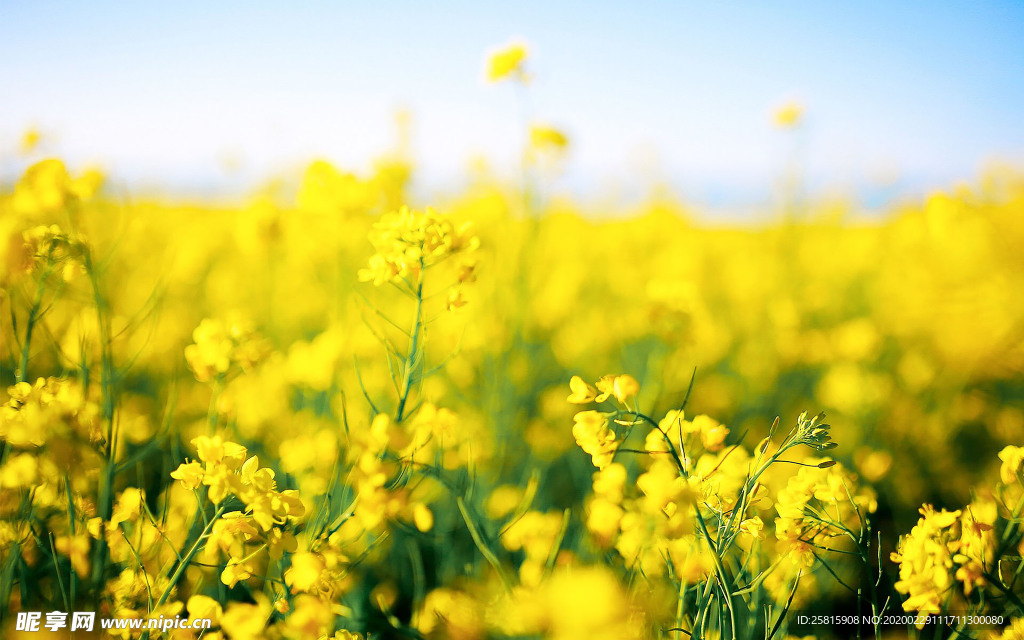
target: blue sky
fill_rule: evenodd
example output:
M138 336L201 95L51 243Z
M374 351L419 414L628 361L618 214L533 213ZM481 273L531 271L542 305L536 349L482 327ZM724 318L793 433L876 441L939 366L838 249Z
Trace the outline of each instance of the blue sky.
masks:
M126 184L237 185L321 156L358 170L393 143L395 109L411 110L420 186L430 189L455 185L471 156L487 155L498 168L511 166L518 146L521 106L512 87L483 84L483 53L517 36L532 48L529 108L537 118L567 130L574 146L564 183L582 188L655 179L670 181L698 200L721 200L723 193L757 194L772 187L795 141L770 126L772 109L794 97L806 105L807 119L799 140L800 156L814 184L824 189L922 188L974 177L992 159L1024 162L1024 2L806 2L638 3L584 2L429 3L189 2L160 3L0 2L0 172L13 173L19 165L12 152L23 129L33 124L51 136L46 150L63 154L73 164L101 163ZM239 161L235 173L225 174L226 157Z

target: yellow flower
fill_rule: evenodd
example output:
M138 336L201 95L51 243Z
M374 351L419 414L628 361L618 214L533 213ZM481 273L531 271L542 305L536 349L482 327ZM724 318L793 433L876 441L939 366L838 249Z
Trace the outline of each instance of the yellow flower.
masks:
M319 598L309 595L303 594L294 598L293 609L285 620L288 638L319 638L326 634L334 618L330 605Z
M677 467L665 457L659 457L651 465L650 469L638 477L636 485L645 495L644 507L648 513L658 514L662 512L670 502L674 502L685 495L688 489L687 480L680 476Z
M224 440L219 436L200 436L192 440L192 444L196 447L198 458L207 464L207 470L212 465L224 464L230 470L238 469L244 462L247 456L247 451L245 447L236 443Z
M530 126L530 145L539 148L564 149L568 144L568 139L563 132L553 127L536 124Z
M185 349L185 357L197 380L201 382L207 382L224 376L234 363L245 371L249 370L266 355L268 349L264 340L241 317L234 317L227 320L206 318L196 328L193 333L194 344L188 345Z
M781 128L793 128L799 125L803 115L803 107L798 102L790 101L776 110L774 114L774 121L775 125Z
M467 304L460 287L454 287L448 291L446 302L446 310L451 311L455 309L463 307Z
M943 509L937 513L931 505L924 505L920 511L922 516L910 534L901 538L896 550L890 557L895 562L899 562L899 579L895 585L897 591L908 596L903 605L904 610L910 612L915 611L925 614L937 614L941 612L946 593L954 581L953 570L954 562L950 547L954 536L953 526L960 519L961 511L950 512ZM922 621L917 628L924 627Z
M338 630L332 636L323 638L322 640L363 640L363 636L361 634L352 632L347 630Z
M26 213L53 213L63 208L70 196L70 177L64 164L59 159L45 159L28 168L18 185L14 195L13 203L16 209Z
M189 366L193 371L197 379L202 382L209 381L218 375L226 373L230 366L230 358L233 347L232 343L222 323L212 319L204 319L193 333L194 344L188 345L185 349L185 356Z
M289 531L284 531L279 528L275 528L267 533L267 541L268 553L271 558L276 560L282 557L285 552L293 553L297 547L297 542L294 534Z
M619 463L614 463L593 474L593 490L595 494L603 497L615 503L621 503L624 497L624 490L628 475L626 467Z
M369 238L377 251L370 259L367 266L357 273L359 280L365 282L372 281L376 287L389 282L400 284L410 279L419 278L422 270L439 263L456 254L463 255L474 252L479 247L479 240L467 223L457 227L448 216L440 215L432 207L419 212L403 206L397 211L383 215L374 225Z
M597 396L597 390L578 376L572 376L569 382L571 393L567 399L568 402L576 404L587 404L593 402Z
M262 530L266 532L271 530L276 522L272 499L269 495L265 495L251 497L247 501L248 510L251 514L253 519L259 526Z
M133 487L129 487L121 493L113 510L110 520L110 526L115 527L120 523L137 519L141 512L144 502L144 494L140 489Z
M607 375L597 381L596 386L597 389L600 393L596 396L595 401L599 403L608 399L612 394L614 390L614 382L615 376Z
M1024 617L1013 619L1009 626L1005 628L1000 636L992 636L993 640L1024 640Z
M195 619L209 619L215 624L219 624L222 613L222 609L219 603L212 598L204 595L193 595L188 600L186 606L190 618Z
M204 476L203 466L199 463L194 461L180 464L178 468L171 472L170 476L175 479L180 481L185 488L191 490L198 488L201 484Z
M569 140L563 132L551 126L540 124L531 124L529 131L529 142L526 152L526 159L530 162L542 162L547 161L556 162L562 159L569 146Z
M86 523L87 531L92 538L99 539L102 535L103 519L99 517L92 517Z
M192 440L192 444L196 447L199 458L204 462L214 464L218 463L222 460L224 453L223 442L220 436L209 437L205 436L200 436Z
M493 490L485 503L485 507L488 517L495 519L499 519L504 517L511 513L519 504L523 498L524 492L522 488L512 485L501 485Z
M1001 450L998 456L1002 462L1000 470L1000 478L1003 483L1008 485L1022 480L1022 469L1024 469L1024 447L1010 445Z
M764 539L764 534L763 532L764 524L762 520L758 515L751 518L743 520L740 524L740 531L756 539Z
M267 623L272 611L271 605L262 593L255 594L256 604L252 604L233 602L229 604L227 610L221 617L221 628L230 640L261 640L264 636Z
M231 556L239 555L244 543L258 535L258 530L251 525L250 519L240 512L229 512L214 523L210 536L204 549L204 553L209 557L216 557L218 551Z
M209 499L215 504L219 504L230 494L235 492L238 482L238 477L229 471L223 466L218 466L205 473L201 482L209 487L208 495Z
M636 395L639 391L639 385L636 379L626 373L615 377L612 387L612 392L620 404L625 404L627 399Z
M574 418L573 435L578 445L587 453L592 456L593 463L597 468L602 469L611 463L618 445L615 434L608 426L608 420L606 416L596 411L591 410L577 413Z
M497 82L507 79L517 80L524 83L527 79L523 68L528 52L527 46L522 43L512 43L490 53L486 62L486 75L489 82Z
M247 563L238 561L231 559L221 574L221 581L229 587L234 587L238 582L246 580L251 577L253 568Z
M422 532L430 531L433 527L434 523L434 516L430 509L425 505L421 503L417 503L414 508L414 523L418 530Z
M649 452L657 454L669 453L678 448L670 435L666 438L667 432L657 428L651 430L645 438L644 449Z
M524 589L510 596L508 608L502 615L505 635L539 637L561 640L579 639L598 640L630 640L644 637L645 621L637 615L635 604L630 595L620 584L611 570L602 566L590 567L569 567L557 570L534 589Z
M724 445L725 440L729 433L729 429L712 418L706 415L699 415L694 417L692 424L694 429L699 431L704 448L709 451L719 451Z
M639 385L635 378L627 374L622 375L611 375L603 376L596 384L597 388L601 393L596 398L596 402L602 402L610 396L614 396L620 404L624 404L627 399L637 394L639 390Z
M35 456L28 453L23 453L11 457L0 468L0 484L3 488L12 489L32 486L36 484L38 476L38 462Z
M659 421L659 427L662 432L666 434L677 434L681 431L687 433L691 433L693 428L691 422L685 420L685 413L681 410L669 410L661 421Z
M310 552L303 552L292 555L291 566L285 571L284 576L285 583L291 588L292 593L308 592L314 589L326 567L323 558L318 554Z
M439 588L429 592L423 602L417 624L418 630L429 636L468 640L483 637L484 625L484 611L482 605L468 594L448 588Z
M544 513L537 511L528 511L522 517L509 527L501 539L502 545L507 549L511 551L523 550L528 558L546 559L553 543L561 526L562 514L558 512Z
M43 137L40 131L36 127L31 127L22 134L19 151L23 154L27 154L32 152L39 144Z
M90 545L90 539L88 535L83 532L74 536L62 536L55 539L55 547L57 552L69 558L76 573L81 577L87 576L89 571L90 563L89 555Z
M597 497L590 503L586 526L597 538L601 544L607 546L612 541L619 530L620 523L625 512L619 505L604 498Z
M714 570L715 564L713 554L701 544L692 536L684 536L674 541L669 548L669 553L676 570L677 577L688 583L695 583L706 578Z
M271 469L266 467L262 468L258 467L259 462L257 456L251 456L242 466L240 470L240 479L243 485L249 485L254 491L264 493L273 491L276 487L275 476L275 472Z

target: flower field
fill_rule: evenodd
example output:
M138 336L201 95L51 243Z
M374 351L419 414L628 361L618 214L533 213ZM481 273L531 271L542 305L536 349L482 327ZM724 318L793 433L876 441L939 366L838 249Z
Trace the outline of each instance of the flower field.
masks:
M543 185L572 142L556 128L524 129L523 173L513 182L481 171L441 201L419 202L408 187L416 166L399 150L356 174L320 160L307 167L292 194L259 190L233 204L126 197L104 187L103 175L35 156L0 201L0 636L38 637L17 627L18 612L94 611L103 618L210 618L210 630L116 630L115 636L225 639L418 638L583 638L1024 637L1024 175L1005 168L869 218L841 205L797 200L748 224L715 222L666 195L610 212L551 195ZM513 46L490 60L491 80L523 84L525 51ZM779 126L798 126L798 113L779 113ZM800 623L814 617L855 622L827 625Z

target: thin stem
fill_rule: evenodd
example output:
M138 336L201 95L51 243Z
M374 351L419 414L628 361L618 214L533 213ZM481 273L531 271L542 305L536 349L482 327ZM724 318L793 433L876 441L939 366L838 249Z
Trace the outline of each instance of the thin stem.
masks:
M415 323L411 334L410 345L404 368L404 377L402 385L402 390L396 412L396 422L401 422L404 416L406 403L409 397L414 377L413 372L417 365L417 357L422 324L422 310L423 302L424 274L425 265L421 256L418 284L416 290L416 300Z
M19 369L17 372L17 382L24 382L28 380L27 370L33 332L36 324L41 316L39 312L42 306L42 301L45 290L45 285L53 269L52 259L39 281L33 302L29 312L26 328L26 334L22 349Z
M106 427L107 455L103 470L103 480L100 484L98 514L105 522L109 521L112 510L114 477L116 472L116 440L114 416L113 371L109 319L106 315L106 303L100 291L99 279L90 252L87 248L82 259L91 284L100 336L101 362L101 414L103 423ZM108 556L106 542L102 537L98 542L95 553L92 578L96 592L100 594Z
M213 517L203 530L199 537L185 555L175 571L171 576L163 592L151 610L155 611L161 607L168 599L172 591L190 564L192 559L200 549L209 533L212 526L224 512L225 508L221 505L215 513ZM148 640L149 636L149 630L142 635L142 640Z
M480 532L474 523L461 496L455 500L474 542L480 551L496 571L502 583L507 591L511 591L512 585L496 555L486 544Z

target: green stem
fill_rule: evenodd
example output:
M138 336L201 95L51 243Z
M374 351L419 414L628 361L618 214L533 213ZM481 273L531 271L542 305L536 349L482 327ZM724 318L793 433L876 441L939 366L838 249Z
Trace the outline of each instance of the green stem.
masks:
M151 610L151 614L160 608L168 599L172 591L190 564L192 559L201 548L213 525L224 512L225 508L221 505L214 514L214 515L204 528L201 534L184 556L175 571L171 576L167 585L163 592ZM149 636L149 630L142 635L142 640L148 640Z
M42 301L45 290L45 284L53 270L52 263L41 276L29 314L27 322L25 340L22 346L20 364L17 374L17 382L24 382L28 380L27 370L30 352L30 346L35 325L39 318L39 312L42 305Z
M680 579L679 585L675 623L675 629L676 640L682 640L683 625L686 607L685 604L686 582Z
M66 492L69 528L72 538L76 535L76 515L74 506L72 489L69 474L65 472L64 479ZM77 600L77 590L78 576L72 565L70 573L70 600L73 605Z
M99 279L89 249L84 252L83 261L85 269L90 278L100 337L101 367L101 417L106 428L107 454L103 469L102 481L99 488L98 514L104 523L109 521L112 510L114 477L116 470L116 436L114 426L113 368L111 350L111 336L106 309L107 305L101 293ZM102 583L107 561L107 546L105 540L101 537L96 546L92 578L97 594L101 592Z
M512 586L510 581L497 557L484 541L480 532L474 523L461 496L455 500L475 544L497 573L506 590L511 592Z
M422 321L422 314L424 279L424 262L421 256L419 266L420 266L419 279L416 291L416 301L415 322L411 336L409 352L406 359L401 393L396 413L395 422L401 422L404 416L406 404L410 394L414 376L413 377L418 352Z
M992 575L989 573L984 573L983 577L1006 597L1018 610L1020 612L1024 613L1024 602L1014 593L1005 586L997 576Z

